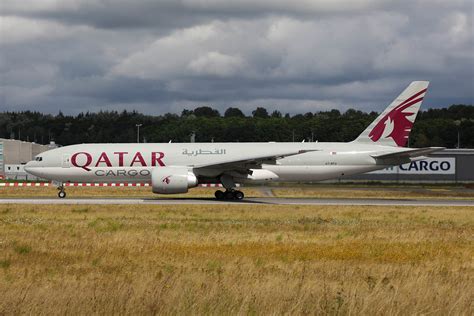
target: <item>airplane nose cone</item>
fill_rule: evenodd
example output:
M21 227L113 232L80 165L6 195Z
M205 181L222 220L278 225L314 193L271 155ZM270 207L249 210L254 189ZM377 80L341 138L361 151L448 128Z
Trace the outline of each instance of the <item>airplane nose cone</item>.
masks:
M29 173L33 175L36 175L33 172L35 168L34 168L33 164L35 163L32 161L31 161L27 163L24 167L25 172Z
M35 161L31 161L24 165L24 171L31 175L39 178L43 178L47 175L43 167L40 162Z
M27 172L29 172L31 169L31 162L30 162L26 163L26 165L24 166L24 170Z

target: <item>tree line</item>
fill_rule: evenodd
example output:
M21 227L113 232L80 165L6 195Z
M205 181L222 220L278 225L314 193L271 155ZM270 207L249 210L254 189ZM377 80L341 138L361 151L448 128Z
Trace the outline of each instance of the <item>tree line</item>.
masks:
M183 110L180 115L170 113L157 116L141 114L135 111L103 111L95 113L83 113L73 116L59 113L55 115L29 111L0 113L0 137L18 139L46 144L50 141L63 145L82 143L137 142L137 124L141 124L140 129L140 142L189 142L193 133L196 142L265 142L269 141L286 142L297 141L346 142L355 139L379 114L375 112L366 113L358 110L350 109L342 113L338 110L315 112L294 115L284 114L278 111L269 112L263 107L256 108L249 117L238 108L230 107L222 114L217 110L207 106L202 106L192 110ZM437 146L456 148L459 140L461 148L474 148L474 105L452 105L446 108L432 109L420 111L409 139L409 146L414 147Z

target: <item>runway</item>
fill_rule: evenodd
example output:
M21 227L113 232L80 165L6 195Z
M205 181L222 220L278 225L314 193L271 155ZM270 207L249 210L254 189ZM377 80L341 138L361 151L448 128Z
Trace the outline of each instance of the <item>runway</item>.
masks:
M63 205L176 205L180 204L193 205L254 205L258 204L279 205L352 205L375 206L435 206L439 207L452 206L474 206L474 200L459 200L437 199L338 199L293 198L279 198L268 197L264 198L250 198L240 201L222 201L209 198L155 198L151 199L133 198L68 198L64 199L54 198L10 198L0 199L0 204L40 204Z

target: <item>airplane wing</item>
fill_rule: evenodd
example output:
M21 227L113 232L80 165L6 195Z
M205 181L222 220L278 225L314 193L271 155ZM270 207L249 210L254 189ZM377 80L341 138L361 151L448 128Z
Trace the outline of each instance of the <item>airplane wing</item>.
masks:
M206 168L211 169L234 170L238 170L256 168L260 168L261 164L265 163L270 164L275 163L277 159L302 154L309 152L320 151L316 149L312 150L303 150L283 151L280 153L274 153L270 155L267 154L265 155L250 156L240 160L235 160L223 161L215 163L203 164L197 165L193 165L194 169L204 169Z
M420 156L424 156L437 151L443 150L446 148L442 147L426 147L424 148L417 148L413 149L407 148L406 150L402 151L393 152L385 153L384 152L371 155L373 158L378 159L394 159L411 158L415 158Z

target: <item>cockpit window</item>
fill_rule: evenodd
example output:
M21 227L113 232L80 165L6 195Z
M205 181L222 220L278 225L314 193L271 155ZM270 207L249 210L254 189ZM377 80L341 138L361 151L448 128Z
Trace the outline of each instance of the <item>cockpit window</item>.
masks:
M38 156L36 158L35 156L35 161L42 161L43 160L42 157Z

